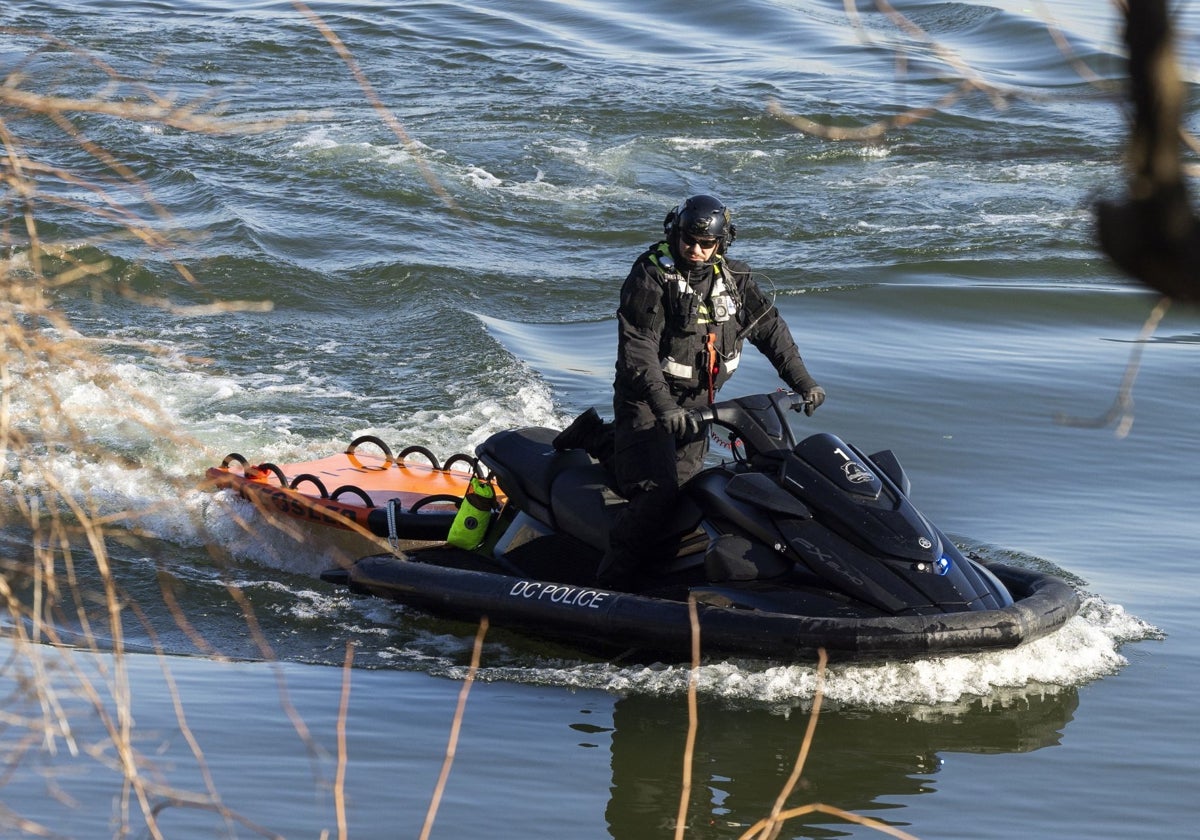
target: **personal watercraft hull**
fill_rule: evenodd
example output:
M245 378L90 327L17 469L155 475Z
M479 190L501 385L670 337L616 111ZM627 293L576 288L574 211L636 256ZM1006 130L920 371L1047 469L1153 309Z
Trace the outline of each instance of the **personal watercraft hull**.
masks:
M353 591L386 598L446 617L473 622L486 615L492 624L563 642L598 653L688 661L692 648L692 628L686 596L624 593L586 585L559 583L483 570L471 559L477 555L451 549L432 549L411 555L380 554L364 557L348 569L327 573L326 580L347 584ZM924 615L866 617L793 615L725 606L720 585L693 586L703 655L795 662L812 661L823 648L833 661L897 660L1011 649L1055 631L1077 612L1079 601L1075 590L1059 578L995 562L986 566L1010 590L1015 603L1000 609Z
M426 449L411 446L395 458L385 444L373 437L361 437L350 443L345 452L314 460L278 465L267 463L253 465L236 453L228 455L219 467L207 469L207 479L218 488L235 490L244 498L272 512L313 525L370 533L376 537L415 541L445 540L477 466L475 459L456 454L443 465ZM358 447L367 441L381 448L382 456L358 451ZM414 451L419 453L428 463L405 460Z

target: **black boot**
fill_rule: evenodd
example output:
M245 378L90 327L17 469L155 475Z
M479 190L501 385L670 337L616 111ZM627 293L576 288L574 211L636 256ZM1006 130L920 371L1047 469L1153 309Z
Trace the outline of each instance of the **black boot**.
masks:
M557 435L553 441L554 448L560 451L572 449L586 449L586 445L595 432L595 430L604 424L594 407L588 409L577 417L568 427Z
M598 461L603 461L611 456L613 447L613 424L602 420L595 408L590 408L575 419L569 426L555 437L553 445L556 450L582 449Z

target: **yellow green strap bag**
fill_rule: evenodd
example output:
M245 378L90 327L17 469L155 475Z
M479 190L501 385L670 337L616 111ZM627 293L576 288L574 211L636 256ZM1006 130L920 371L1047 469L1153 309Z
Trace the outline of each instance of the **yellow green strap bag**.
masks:
M496 493L489 481L478 477L473 477L470 482L447 537L447 544L467 550L474 550L483 544L496 504Z

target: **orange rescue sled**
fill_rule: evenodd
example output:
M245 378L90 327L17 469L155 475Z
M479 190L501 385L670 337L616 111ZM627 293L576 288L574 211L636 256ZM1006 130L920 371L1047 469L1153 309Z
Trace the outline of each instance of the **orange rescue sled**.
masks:
M463 454L454 455L443 464L426 448L411 445L394 457L386 443L374 436L363 436L353 440L343 453L310 461L278 466L269 462L252 465L238 453L228 454L219 466L207 469L207 477L216 487L237 490L241 496L268 509L307 522L349 530L362 528L377 536L394 540L445 540L473 477L483 477L477 459ZM359 445L369 442L380 449L383 455L357 452ZM413 455L420 455L427 463L407 460Z

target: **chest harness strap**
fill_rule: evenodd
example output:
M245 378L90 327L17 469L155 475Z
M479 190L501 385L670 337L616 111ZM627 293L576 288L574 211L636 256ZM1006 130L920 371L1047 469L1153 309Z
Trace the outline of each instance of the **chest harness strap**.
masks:
M702 354L706 375L709 405L714 402L716 390L716 380L720 372L721 356L716 345L718 334L714 300L729 300L721 261L713 265L713 280L707 297L696 310L696 325L707 325ZM693 288L676 268L666 243L662 243L651 255L652 262L662 270L668 283L675 282L680 297L695 293ZM662 361L664 372L677 378L691 379L695 373L693 367L670 357ZM736 353L726 362L730 372L737 366L738 359Z

